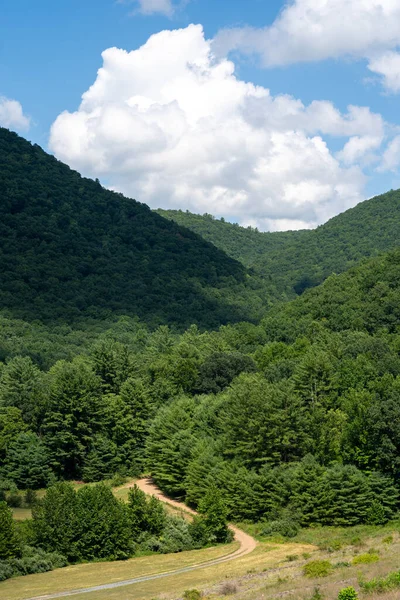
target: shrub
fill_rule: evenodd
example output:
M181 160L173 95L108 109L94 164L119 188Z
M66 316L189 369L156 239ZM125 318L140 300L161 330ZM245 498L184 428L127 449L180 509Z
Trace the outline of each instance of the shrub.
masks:
M395 572L391 573L385 577L375 578L367 582L360 579L360 586L363 592L368 594L375 593L383 593L391 590L400 588L400 570Z
M41 549L25 546L23 550L23 554L21 558L11 558L6 561L0 561L0 581L16 576L21 576L31 574L42 573L66 566L68 563L65 557L55 552L48 553Z
M326 560L316 560L308 563L304 566L303 570L304 576L311 578L326 577L332 572L333 568L330 562Z
M0 561L0 581L3 581L13 576L13 569L10 564L6 561Z
M220 590L221 595L229 595L236 594L238 590L238 588L236 584L232 582L228 582L224 583Z
M393 542L393 537L394 536L390 535L383 538L382 542L386 544L392 544Z
M25 494L24 501L27 506L30 507L34 506L37 502L37 495L36 491L29 489L27 489Z
M193 590L186 590L183 595L183 599L186 600L201 600L202 596L201 592L200 591L196 589L191 589Z
M300 525L296 521L288 519L280 519L266 524L266 525L261 532L261 535L279 534L283 536L288 538L292 538L296 536L300 529Z
M188 524L182 517L169 517L163 532L158 548L158 552L165 553L182 552L180 551L193 549L194 545L193 539L190 534Z
M369 553L365 553L357 556L353 558L352 564L354 565L363 564L368 564L373 563L379 561L379 556L376 554Z
M119 473L115 473L110 482L112 488L113 487L118 487L123 485L127 480L127 478L123 475Z
M338 600L357 600L358 596L358 595L356 591L353 587L346 587L348 588L344 588L339 592L338 596Z
M21 495L17 492L11 492L7 497L7 503L10 507L15 508L21 508L23 499Z
M287 554L286 559L288 562L293 562L297 560L298 560L299 556L297 555L288 555Z

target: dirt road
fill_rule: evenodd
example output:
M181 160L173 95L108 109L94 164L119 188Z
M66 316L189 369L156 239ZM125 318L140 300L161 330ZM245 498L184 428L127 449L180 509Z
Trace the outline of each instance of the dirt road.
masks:
M236 541L241 545L237 550L220 558L203 562L176 570L160 573L112 583L50 594L27 599L28 600L50 600L109 589L113 589L147 581L167 577L197 570L227 562L245 556L255 549L257 542L250 536L241 530L232 525L229 527L234 533ZM167 497L154 485L150 479L142 479L135 482L131 482L122 487L133 487L136 483L141 490L148 494L156 497L163 502L185 512L196 514L194 511L182 504Z
M243 556L252 552L255 548L257 543L255 539L243 531L230 524L230 528L234 534L235 540L239 542L240 546L238 550L223 558L218 560L219 563L227 560L232 560L240 556ZM147 494L154 496L161 501L170 505L175 508L180 509L195 515L197 513L180 502L175 501L165 496L150 479L142 479L137 481L136 480L136 485ZM131 487L135 484L133 483L127 485Z

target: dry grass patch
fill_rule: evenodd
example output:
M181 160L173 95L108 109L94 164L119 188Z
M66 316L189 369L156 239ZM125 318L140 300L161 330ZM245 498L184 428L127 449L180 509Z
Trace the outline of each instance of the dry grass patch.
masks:
M147 575L165 572L208 561L230 554L238 548L237 542L227 545L206 549L183 552L178 554L154 555L130 559L126 561L91 563L71 566L45 573L20 577L0 583L0 598L10 600L23 600L27 598L110 583ZM126 588L115 589L115 598L121 599ZM159 580L164 583L160 587L168 586L169 578ZM144 584L137 584L130 587L138 591ZM76 597L81 598L86 597L86 594ZM197 586L184 586L188 588Z

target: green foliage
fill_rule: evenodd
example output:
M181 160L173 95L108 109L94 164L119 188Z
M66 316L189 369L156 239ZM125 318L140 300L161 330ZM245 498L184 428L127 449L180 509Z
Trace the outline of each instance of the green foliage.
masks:
M380 561L379 560L379 555L372 553L365 553L357 556L353 558L352 563L353 565L364 564L369 564Z
M347 587L340 590L340 591L338 595L338 600L357 600L358 598L358 594L354 588L352 587Z
M188 212L169 210L158 210L158 214L190 229L247 266L251 267L265 278L270 297L274 299L286 299L302 294L309 288L314 287L322 282L333 273L341 273L352 267L361 260L395 248L400 237L400 227L398 217L400 202L400 192L396 190L368 200L341 214L314 230L309 230L286 232L260 232L250 227L246 228L217 219L209 215L195 215Z
M326 560L314 560L306 564L303 569L303 572L306 577L312 578L316 578L325 577L331 574L333 568L330 562Z
M281 519L266 524L263 528L261 534L266 536L276 534L282 535L282 536L287 538L291 538L295 537L298 533L300 529L300 525L296 521L292 519Z
M200 502L198 507L199 513L204 517L204 524L209 540L219 543L223 543L230 541L231 537L227 522L227 517L228 511L220 491L217 487L213 486L207 492Z
M201 600L202 596L202 595L200 591L196 589L191 589L193 590L185 590L183 594L183 599L186 600Z
M374 578L368 581L361 579L359 583L361 589L363 593L368 594L378 593L377 594L388 592L392 590L400 589L400 571L395 572L390 573L385 577L380 577Z
M49 453L47 447L39 437L33 432L20 433L9 445L7 451L7 456L4 462L4 466L2 470L6 478L12 480L18 487L23 488L39 489L47 486L54 481L54 475L49 465Z
M172 323L182 330L195 322L204 327L215 327L222 323L240 321L246 317L257 318L262 312L263 285L239 263L192 232L154 213L145 205L103 188L97 182L84 178L39 148L5 129L0 129L0 195L1 199L0 248L3 257L0 268L0 306L12 310L14 316L53 322L60 318L64 321L75 322L90 318L105 319L112 313L136 315L151 324Z
M16 532L11 510L3 500L0 504L0 561L21 556L21 549L19 540Z
M27 546L22 549L22 554L20 558L11 558L6 561L0 561L0 581L16 576L21 576L30 574L41 573L66 566L68 564L65 557L55 552L46 552L39 548L34 548Z

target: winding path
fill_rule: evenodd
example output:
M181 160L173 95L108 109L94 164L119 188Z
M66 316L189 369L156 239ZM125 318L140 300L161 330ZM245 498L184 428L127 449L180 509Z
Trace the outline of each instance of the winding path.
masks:
M171 571L139 577L107 584L44 595L28 599L26 600L50 600L109 589L113 589L147 581L153 580L193 571L209 567L240 558L252 552L255 548L257 544L256 540L243 531L230 524L230 528L233 532L236 540L240 545L238 549L228 555ZM150 479L142 479L135 482L131 482L122 487L132 487L136 484L145 493L156 497L161 501L187 513L194 514L197 513L182 503L178 502L167 497L158 489Z

